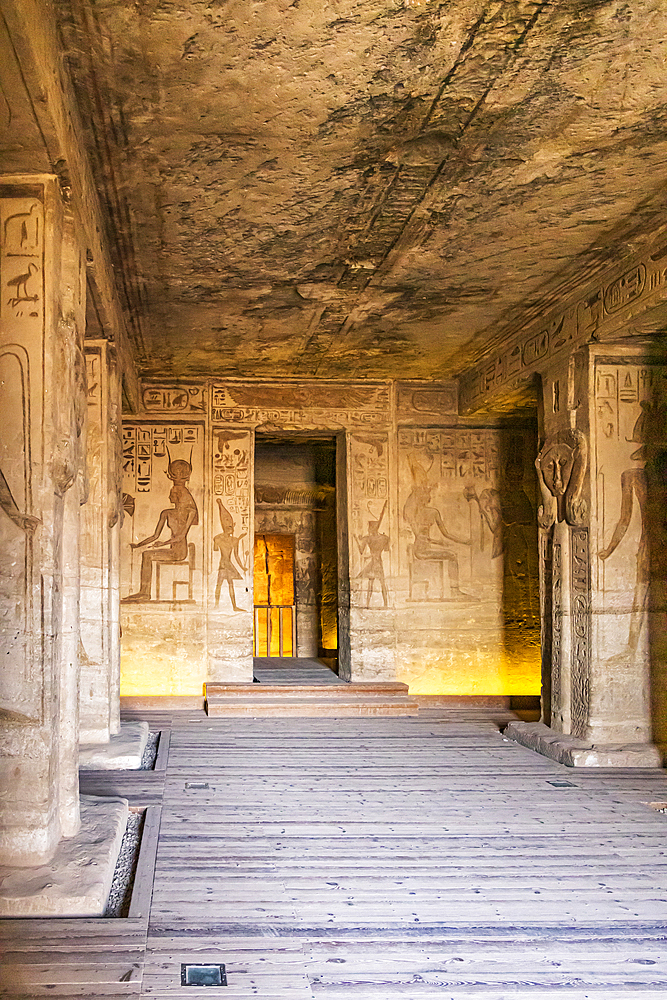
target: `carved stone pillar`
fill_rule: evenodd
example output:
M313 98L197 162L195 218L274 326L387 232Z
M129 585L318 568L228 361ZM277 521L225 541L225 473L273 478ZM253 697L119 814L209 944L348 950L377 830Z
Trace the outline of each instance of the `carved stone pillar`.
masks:
M85 372L81 347L84 297L83 269L55 176L6 176L0 185L0 376L0 407L3 417L0 439L0 548L0 604L3 672L0 682L0 784L4 794L0 838L0 861L9 864L35 864L51 855L61 834L72 835L78 829L78 562L77 547L79 506L86 493L82 467L85 423Z
M119 684L120 660L118 612L119 524L122 509L120 491L121 453L118 420L120 406L118 381L112 355L113 349L106 340L86 341L88 433L87 437L88 501L82 509L81 566L81 642L79 649L81 664L80 707L80 741L86 743L105 743L119 728Z
M667 444L667 371L636 348L611 346L591 349L590 397L592 409L592 508L591 512L592 564L592 660L590 704L585 737L604 743L648 743L652 737L651 700L651 620L665 611L661 601L664 553L664 484L655 465ZM655 584L651 595L651 568Z
M251 682L253 678L253 619L252 586L254 531L254 436L252 430L241 427L227 427L214 423L211 429L210 454L211 469L209 499L209 511L207 601L207 678L209 682Z
M395 628L395 614L393 603L391 555L396 536L392 526L393 511L390 504L390 434L383 429L372 435L349 433L347 437L348 469L347 473L350 581L349 627L350 631L351 679L355 681L392 680L396 679Z
M565 763L605 766L656 766L661 758L652 742L650 616L663 613L665 608L650 605L651 551L651 482L657 480L650 464L667 442L665 370L650 360L641 346L591 345L545 376L543 443L536 463L544 500L540 510L542 591L548 616L544 626L545 644L551 651L551 710L548 725L512 725L510 734ZM661 560L662 537L653 548L654 566Z

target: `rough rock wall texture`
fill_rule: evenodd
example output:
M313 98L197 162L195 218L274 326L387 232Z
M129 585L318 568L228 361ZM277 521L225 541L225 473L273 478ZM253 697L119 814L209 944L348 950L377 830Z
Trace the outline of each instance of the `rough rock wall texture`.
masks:
M490 337L512 332L583 278L635 251L659 218L667 148L665 135L667 11L660 1L582 0L399 4L382 0L229 2L72 3L60 0L58 9L93 162L114 228L116 262L130 308L144 323L145 341L136 340L145 372L180 376L208 372L247 376L279 373L339 377L440 376L463 370Z

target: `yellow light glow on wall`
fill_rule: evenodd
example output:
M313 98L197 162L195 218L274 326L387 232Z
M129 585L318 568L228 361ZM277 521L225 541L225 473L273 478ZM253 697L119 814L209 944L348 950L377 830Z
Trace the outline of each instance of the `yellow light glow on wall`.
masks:
M402 658L397 673L397 680L409 684L411 694L436 695L487 695L500 696L523 695L539 695L541 688L541 665L539 651L529 647L521 656L513 652L511 656L502 651L472 649L468 652L456 651L442 651Z
M255 536L254 551L254 606L260 609L255 616L255 656L280 656L282 641L282 656L294 656L292 634L295 595L294 590L295 540L293 535L276 535L260 534ZM270 650L269 646L269 625L270 629Z
M205 618L203 614L166 614L159 610L144 618L144 612L136 608L123 608L121 615L123 634L121 649L121 696L159 695L201 695L206 678Z

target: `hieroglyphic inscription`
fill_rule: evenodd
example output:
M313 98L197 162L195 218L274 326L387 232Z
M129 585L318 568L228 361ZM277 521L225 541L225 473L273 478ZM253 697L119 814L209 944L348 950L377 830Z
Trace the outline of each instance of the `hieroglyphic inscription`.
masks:
M604 438L616 440L631 439L632 427L639 413L642 402L650 402L653 397L663 395L664 386L658 384L665 379L658 366L614 365L601 364L596 367L595 390L596 414L598 430Z
M412 417L423 422L425 415L431 415L437 418L448 415L456 415L458 411L457 386L455 382L447 383L434 383L429 386L421 385L409 382L398 382L397 387L397 395L396 400L399 419L408 420Z
M399 432L399 447L404 448L418 448L438 459L440 476L442 480L456 481L470 479L496 479L499 467L498 436L484 430L452 429L423 429L401 428Z
M574 346L587 340L601 328L608 319L618 320L625 310L631 310L639 300L648 299L667 285L667 246L658 246L656 250L613 279L592 290L566 308L560 308L546 326L518 333L501 349L487 357L461 379L459 385L460 412L481 407L501 388L507 390L519 385L525 377L533 372L542 370L550 359L566 345Z
M124 487L127 492L147 493L151 492L154 458L167 458L171 450L176 451L194 447L199 442L200 428L196 426L185 427L176 425L158 424L154 425L132 424L123 427L123 471L125 483Z
M204 390L202 386L172 386L150 385L143 388L142 398L144 407L147 411L176 412L195 412L204 413L205 407Z
M233 517L235 530L247 534L250 530L252 507L250 493L251 436L248 430L230 432L227 428L213 427L213 493L216 498L220 498L225 508Z
M562 600L562 550L560 542L554 542L552 548L551 604L552 616L551 642L552 660L552 704L556 709L561 703L562 694L561 669L563 613Z
M553 691L552 686L552 601L553 597L552 588L552 570L553 555L552 532L548 530L541 530L539 534L539 552L540 564L539 577L540 611L541 655L542 692L544 719L549 725L551 718L551 708Z
M571 533L571 576L572 642L571 677L572 690L571 705L572 733L576 736L584 736L589 715L589 696L591 641L590 630L590 566L588 528L574 528Z
M33 575L34 537L41 527L33 505L31 436L38 444L42 427L40 416L42 397L39 374L42 370L44 334L44 279L45 261L43 188L3 185L0 189L0 411L3 425L0 440L0 609L3 626L0 641L0 659L12 663L12 669L3 671L0 680L0 703L36 718L42 710L41 689L34 681L41 657L34 655L35 636L39 634L39 623L33 619L34 584Z
M344 387L327 385L268 386L264 383L233 384L214 386L212 390L211 413L213 422L285 428L311 426L337 428L352 426L366 427L386 424L389 414L389 390L386 386Z

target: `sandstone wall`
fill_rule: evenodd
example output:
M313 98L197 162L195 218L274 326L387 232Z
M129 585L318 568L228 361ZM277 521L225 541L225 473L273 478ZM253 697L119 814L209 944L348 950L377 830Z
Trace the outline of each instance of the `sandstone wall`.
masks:
M143 414L125 420L123 438L126 506L134 509L122 528L123 692L130 694L195 694L207 679L252 679L252 555L254 530L295 533L304 551L297 549L297 570L304 570L316 541L307 510L297 512L285 489L291 476L294 487L317 488L312 472L273 468L262 458L255 469L253 441L281 435L335 439L338 455L338 641L341 675L361 680L400 678L422 693L538 694L540 677L534 459L537 445L531 426L475 426L458 418L455 383L400 382L360 383L232 381L221 383L194 380L177 384L145 383ZM315 654L315 623L307 610L309 586L302 585L300 655ZM167 542L184 527L180 556L173 562ZM320 628L325 650L334 632L322 608Z

